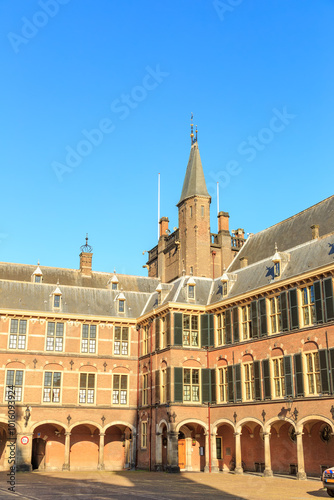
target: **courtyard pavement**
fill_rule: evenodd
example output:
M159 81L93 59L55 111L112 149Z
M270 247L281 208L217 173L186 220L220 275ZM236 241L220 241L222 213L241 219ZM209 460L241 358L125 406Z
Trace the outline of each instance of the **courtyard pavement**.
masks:
M189 473L171 474L160 472L134 471L111 472L101 471L81 472L47 472L17 473L15 493L8 492L6 483L7 479L5 472L0 472L0 500L51 500L55 499L68 500L75 498L82 500L105 500L109 499L148 500L168 500L172 499L211 500L219 499L236 500L308 500L326 498L330 498L322 487L322 482L318 479L299 481L291 477L280 477L264 478L258 475L246 474L240 476L232 474L216 473Z

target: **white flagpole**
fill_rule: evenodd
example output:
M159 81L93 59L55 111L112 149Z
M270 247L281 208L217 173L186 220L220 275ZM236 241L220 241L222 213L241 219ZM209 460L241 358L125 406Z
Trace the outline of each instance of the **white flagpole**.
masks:
M158 239L159 241L160 229L159 225L160 217L160 172L158 175Z
M219 232L219 224L218 220L219 208L219 182L217 182L217 221L218 227L217 231Z

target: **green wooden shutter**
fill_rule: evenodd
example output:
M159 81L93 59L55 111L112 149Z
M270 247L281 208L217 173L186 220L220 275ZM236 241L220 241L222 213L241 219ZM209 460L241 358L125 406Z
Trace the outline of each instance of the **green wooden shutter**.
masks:
M183 402L183 368L181 367L174 367L174 401L177 402Z
M216 394L216 371L215 369L211 369L211 403L216 403L217 399Z
M167 346L170 346L171 344L171 315L169 311L166 316L166 334Z
M294 287L294 289L289 290L289 297L290 321L290 325L291 329L294 329L299 328L298 306L297 297L297 291Z
M314 295L315 305L316 319L316 323L323 323L323 310L322 293L322 289L321 282L319 281L315 281L314 284Z
M284 370L285 390L285 396L287 397L294 396L293 386L292 369L292 361L291 356L288 355L283 357Z
M158 350L160 349L160 319L159 317L155 319L155 349Z
M174 345L177 345L182 346L182 342L183 332L182 328L183 326L183 314L181 313L174 313Z
M322 394L329 394L330 390L329 383L329 370L327 353L327 349L322 349L320 350L319 351L319 357L320 373L322 392L321 390Z
M202 378L202 403L206 403L210 402L211 398L210 399L211 379L211 370L207 368L202 368L201 372Z
M329 321L334 319L334 314L333 293L333 288L332 279L331 277L323 280L324 286L325 311L326 313L326 321Z
M166 382L167 388L167 401L168 403L171 402L171 367L167 367L167 378Z
M231 322L231 310L229 309L225 311L225 320L226 344L231 344L232 342Z
M280 295L280 303L281 317L282 331L286 331L289 330L288 312L287 305L287 296L286 292L282 292Z
M334 348L330 348L332 349L329 349L330 367L330 374L331 390L331 394L333 394L334 390Z
M303 374L302 357L302 353L298 353L294 355L294 360L295 382L295 393L297 397L302 396L304 396L304 385Z
M156 403L160 403L160 370L156 370L155 375L155 401Z
M209 316L208 314L204 314L200 316L201 326L201 346L203 347L207 347L209 344Z
M260 400L262 399L261 388L261 381L260 364L260 360L259 362L258 360L253 362L254 376L254 392L255 400Z
M271 399L271 387L270 372L270 368L269 359L265 359L263 360L262 361L262 369L263 383L263 387L264 399Z
M239 326L238 311L238 307L234 307L232 311L233 315L233 341L234 343L239 342Z
M230 365L227 367L228 389L228 402L234 402L234 378L233 367L234 366Z
M209 346L214 347L214 314L208 314L209 323L208 332L208 338Z
M253 301L252 300L250 309L251 315L251 320L252 334L252 338L256 338L259 336L258 325L258 316L257 305L257 301Z
M237 402L242 400L242 396L241 379L241 365L239 364L235 365L234 366L234 375L235 381L234 379L235 385L235 401Z
M260 337L264 336L268 334L267 319L267 313L266 300L267 299L263 298L258 301L259 312L260 322L259 320L260 330Z

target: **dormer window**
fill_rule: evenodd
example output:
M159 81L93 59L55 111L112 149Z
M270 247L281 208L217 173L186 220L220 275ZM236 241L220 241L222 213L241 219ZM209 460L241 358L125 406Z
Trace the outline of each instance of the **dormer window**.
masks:
M54 295L54 306L55 308L59 308L60 307L60 303L61 297L60 295Z
M59 287L57 285L57 287L52 294L52 303L54 308L59 309L61 306L61 299L62 293ZM57 284L59 284L58 282Z
M116 272L114 269L114 274L110 281L111 285L111 289L115 291L119 289L118 288L119 281L116 274Z
M220 279L220 280L222 284L222 295L225 296L227 295L228 291L228 286L229 278L225 270L224 270L223 274Z
M195 299L195 289L196 283L192 276L190 277L187 283L187 287L188 299Z
M125 297L122 291L118 296L117 298L118 304L118 312L123 313L125 312Z
M35 283L41 283L42 281L42 277L43 275L41 270L39 266L39 261L37 267L35 270L32 275L32 281Z
M281 261L282 259L279 253L277 248L277 244L275 242L275 253L272 259L272 261L274 264L274 275L275 277L279 277L281 272Z

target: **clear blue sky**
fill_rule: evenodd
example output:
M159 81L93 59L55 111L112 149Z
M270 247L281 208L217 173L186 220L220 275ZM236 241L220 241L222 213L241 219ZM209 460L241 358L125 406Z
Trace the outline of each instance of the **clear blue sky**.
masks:
M220 181L220 209L230 213L230 227L257 232L334 194L333 136L334 96L333 90L334 0L223 0L216 2L205 0L160 1L116 0L2 0L0 4L1 62L1 191L0 260L53 266L78 268L80 248L87 232L94 250L93 265L94 270L145 275L143 251L151 248L157 243L157 181L161 172L161 216L169 216L171 228L178 225L176 204L179 200L190 149L189 127L191 111L199 130L199 145L205 175L212 197L211 231L217 232L215 182ZM73 157L73 150L80 150L80 156ZM90 132L99 127L102 132Z

